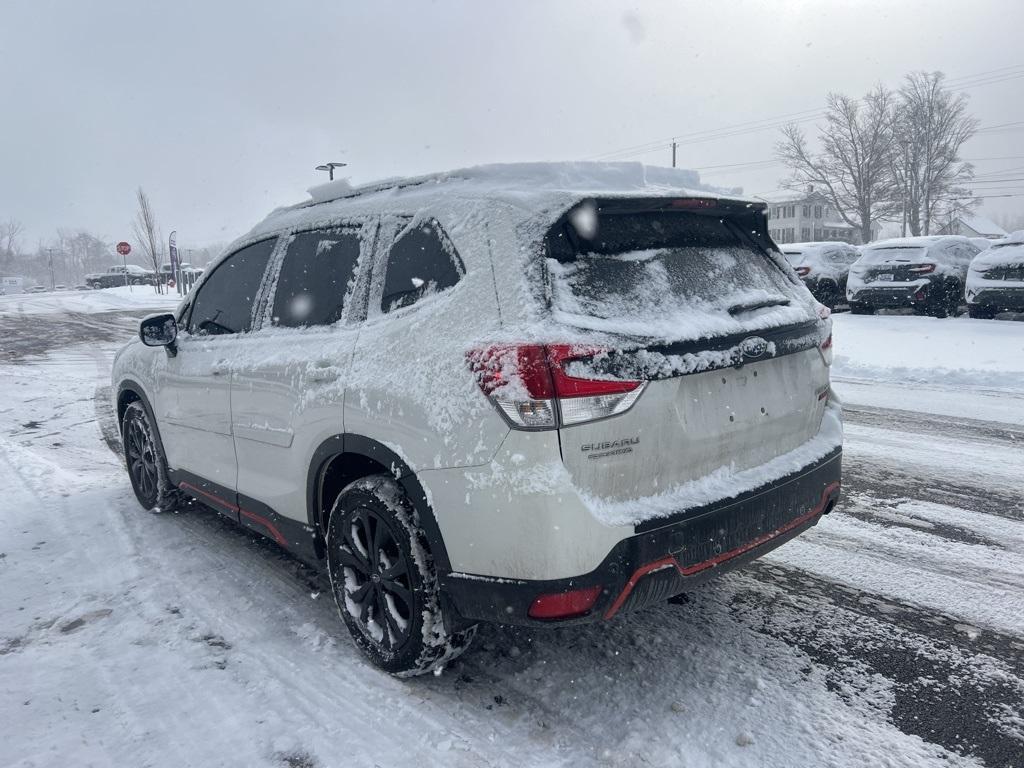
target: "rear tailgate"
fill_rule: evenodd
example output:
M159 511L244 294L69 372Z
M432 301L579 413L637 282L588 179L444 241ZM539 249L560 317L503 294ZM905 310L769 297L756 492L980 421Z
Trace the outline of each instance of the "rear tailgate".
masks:
M639 380L646 383L643 393L629 410L614 417L561 427L563 461L578 488L589 497L614 502L656 495L690 481L723 482L721 498L731 495L717 470L741 470L758 466L809 441L819 430L828 389L828 367L819 348L829 331L828 322L819 319L815 303L762 234L763 218L760 212L711 204L704 208L661 208L651 211L625 209L599 201L588 224L590 238L581 238L572 217L549 234L549 267L553 318L577 332L590 330L602 351L568 364L567 373L582 378Z

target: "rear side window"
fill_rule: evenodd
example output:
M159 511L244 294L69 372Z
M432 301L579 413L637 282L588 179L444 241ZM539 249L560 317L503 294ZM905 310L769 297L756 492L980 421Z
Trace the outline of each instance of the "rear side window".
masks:
M390 249L387 260L381 308L385 313L414 304L424 298L453 287L466 272L456 252L436 221L428 221L402 232Z
M277 239L270 239L250 245L229 256L221 262L198 290L189 320L188 331L193 334L204 335L230 334L250 331L252 327L253 306L271 254Z
M333 324L341 319L346 299L354 281L360 250L360 239L354 230L322 230L297 234L287 247L275 294L273 310L273 323L278 326L295 327Z

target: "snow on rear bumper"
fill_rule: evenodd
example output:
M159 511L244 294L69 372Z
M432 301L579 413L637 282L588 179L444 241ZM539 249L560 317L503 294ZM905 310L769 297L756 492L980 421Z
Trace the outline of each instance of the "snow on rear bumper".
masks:
M602 588L596 601L587 614L559 621L566 624L594 621L665 600L713 576L757 558L816 524L838 502L841 478L841 447L784 477L730 499L691 509L674 517L651 520L636 526L634 535L618 542L595 570L577 577L551 580L502 579L455 572L442 576L442 589L448 603L464 620L533 625L552 623L531 618L528 610L538 596L597 587Z

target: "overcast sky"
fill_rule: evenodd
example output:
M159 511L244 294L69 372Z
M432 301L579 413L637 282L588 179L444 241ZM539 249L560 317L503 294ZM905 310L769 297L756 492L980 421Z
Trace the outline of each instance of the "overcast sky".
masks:
M686 135L820 108L829 89L860 96L878 80L894 87L911 69L941 70L957 82L979 73L1024 74L1019 42L1024 20L1022 0L845 0L774 0L770 2L443 2L192 2L3 0L0 17L0 219L17 218L26 225L25 247L61 227L84 228L113 240L129 237L136 186L149 192L165 234L175 228L183 245L234 239L275 206L299 201L318 178L312 167L327 160L347 161L353 182L496 161L582 159L680 135L679 165L690 168L771 160L777 128L693 143ZM968 87L972 110L985 127L1024 120L1024 77ZM977 161L978 173L1024 168L1024 133L1021 125L979 134L964 153ZM757 193L775 190L783 168L754 166L702 171L708 181ZM1024 196L986 201L985 212L1024 211ZM670 152L663 149L629 158L668 165Z

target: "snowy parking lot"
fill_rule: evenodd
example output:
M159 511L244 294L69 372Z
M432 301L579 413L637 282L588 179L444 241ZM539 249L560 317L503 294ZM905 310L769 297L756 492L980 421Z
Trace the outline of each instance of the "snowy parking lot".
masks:
M109 394L109 364L142 315L173 304L172 298L119 290L0 298L0 680L0 765L5 766L533 766L1024 766L1024 322L836 314L834 386L845 404L844 500L819 525L756 563L706 584L685 602L618 616L609 622L544 631L483 627L472 651L435 677L398 681L377 671L358 653L338 619L324 578L257 536L199 508L170 516L141 512L122 468Z

